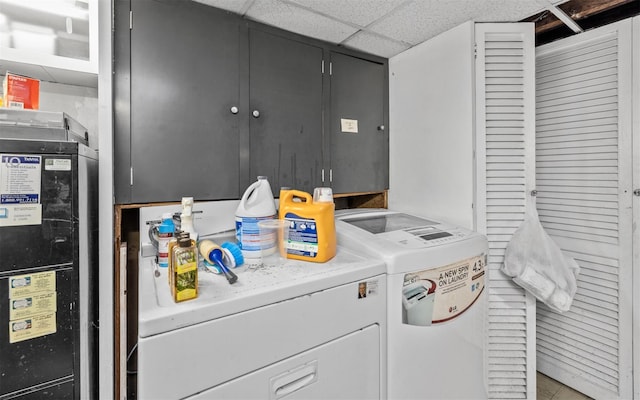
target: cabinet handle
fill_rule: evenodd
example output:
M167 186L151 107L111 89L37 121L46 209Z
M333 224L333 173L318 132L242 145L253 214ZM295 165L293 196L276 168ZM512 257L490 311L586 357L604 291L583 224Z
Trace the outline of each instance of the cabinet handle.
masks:
M259 118L260 116L260 112L258 110L254 110L252 113L253 117L255 118Z
M234 106L232 106L230 110L232 114L237 114L239 111L238 107Z
M381 125L377 127L377 130L382 131L386 130L385 129L385 125Z
M634 195L636 196L640 196L640 189L635 189L633 192Z

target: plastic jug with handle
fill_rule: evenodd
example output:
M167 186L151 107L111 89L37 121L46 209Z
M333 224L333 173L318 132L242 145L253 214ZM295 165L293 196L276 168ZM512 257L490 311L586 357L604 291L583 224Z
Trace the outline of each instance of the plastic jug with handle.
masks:
M287 258L321 263L329 260L336 255L336 237L334 215L335 205L333 201L331 188L315 188L313 197L308 193L296 190L286 190L280 192L280 199L279 218L289 222L289 234L287 248Z
M236 226L236 239L239 244L246 263L250 264L254 261L259 263L261 255L261 241L258 223L261 220L277 218L274 198L267 177L259 175L257 181L250 185L244 193L237 207L235 216Z

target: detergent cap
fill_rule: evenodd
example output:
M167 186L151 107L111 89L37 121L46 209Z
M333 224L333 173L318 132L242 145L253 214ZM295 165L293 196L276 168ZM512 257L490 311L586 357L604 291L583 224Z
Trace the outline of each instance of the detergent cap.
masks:
M328 187L318 187L314 189L313 200L315 202L333 202L332 188Z

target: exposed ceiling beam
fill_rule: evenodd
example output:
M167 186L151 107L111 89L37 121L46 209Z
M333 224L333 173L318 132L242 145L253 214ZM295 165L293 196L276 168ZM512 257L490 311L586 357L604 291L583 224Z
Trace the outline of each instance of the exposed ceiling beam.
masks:
M633 2L638 0L571 0L558 6L558 8L574 21L578 21L599 13L610 10L625 4ZM560 19L549 10L545 11L525 20L530 22L534 21L536 24L536 34L556 28L564 24Z
M566 25L575 33L580 33L584 30L569 16L561 9L553 4L548 0L549 5L547 9L557 17L561 21Z

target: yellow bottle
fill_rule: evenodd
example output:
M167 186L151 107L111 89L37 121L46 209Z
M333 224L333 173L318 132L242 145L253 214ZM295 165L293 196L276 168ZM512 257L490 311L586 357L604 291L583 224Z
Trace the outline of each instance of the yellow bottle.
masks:
M172 281L171 289L174 301L179 302L195 298L198 296L198 267L197 263L198 257L194 241L188 237L183 237L178 239L177 245L173 247L172 260Z
M287 245L287 258L321 263L332 259L336 253L336 239L334 215L335 206L330 192L330 188L317 188L316 192L321 189L323 194L314 200L310 194L302 191L294 190L285 190L280 192L279 219L289 220L289 241Z

